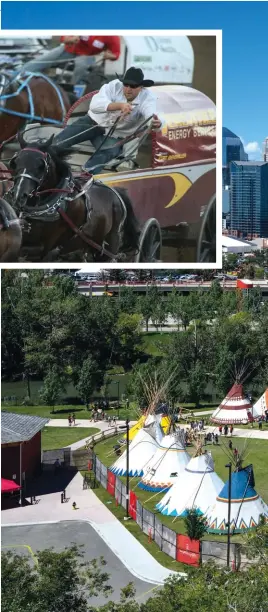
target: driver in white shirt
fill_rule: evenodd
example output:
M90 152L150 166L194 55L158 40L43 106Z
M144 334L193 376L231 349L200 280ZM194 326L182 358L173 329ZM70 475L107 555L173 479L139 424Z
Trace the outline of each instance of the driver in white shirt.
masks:
M158 131L161 127L161 122L156 113L156 97L147 88L154 85L153 81L144 79L144 74L140 68L131 67L126 71L122 83L118 78L102 86L99 92L92 97L88 114L67 127L55 138L54 143L58 149L68 149L72 146L89 140L97 150L104 137L117 119L118 122L115 129L107 144L108 148L97 151L86 163L83 169L93 174L98 173L102 167L112 159L121 154L123 146L122 139L132 135L146 119L151 119L150 128Z

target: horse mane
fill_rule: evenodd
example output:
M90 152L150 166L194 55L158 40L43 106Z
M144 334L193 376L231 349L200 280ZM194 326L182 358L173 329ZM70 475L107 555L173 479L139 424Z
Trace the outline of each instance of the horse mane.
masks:
M56 145L53 145L53 142L49 144L49 140L45 142L41 140L34 141L26 144L31 148L35 148L41 151L50 155L56 166L61 175L66 175L66 173L70 171L70 165L67 160L70 155L70 150L68 149L63 150L59 150Z

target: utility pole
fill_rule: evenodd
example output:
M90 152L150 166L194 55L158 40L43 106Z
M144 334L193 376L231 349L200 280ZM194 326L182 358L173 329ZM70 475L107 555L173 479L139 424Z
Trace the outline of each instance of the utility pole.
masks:
M227 536L227 567L230 567L230 543L231 537L230 533L231 521L231 483L232 467L231 463L229 463L224 467L228 468L229 472L228 491L228 521L227 525L228 529Z

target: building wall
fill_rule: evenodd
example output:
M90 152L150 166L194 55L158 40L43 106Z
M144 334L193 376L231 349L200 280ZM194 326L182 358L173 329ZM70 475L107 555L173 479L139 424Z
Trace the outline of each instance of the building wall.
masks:
M233 162L231 165L231 197L230 201L231 223L231 229L241 231L243 236L252 239L255 237L268 237L268 164L264 163L240 164Z
M25 472L25 477L26 481L39 473L41 469L41 432L38 432L31 440L22 444L22 473ZM13 445L9 444L7 445L2 445L1 452L2 465L1 472L1 477L9 479L13 479L13 475L17 474L15 480L19 485L20 477L20 444Z
M15 479L18 485L19 484L20 474L20 450L18 444L14 445L10 444L11 445L2 445L1 450L1 477L11 480L13 479L13 475L16 475Z

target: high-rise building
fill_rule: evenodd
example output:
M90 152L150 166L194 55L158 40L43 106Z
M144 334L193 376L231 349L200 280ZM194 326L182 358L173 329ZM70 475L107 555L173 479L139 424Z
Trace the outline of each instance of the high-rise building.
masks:
M248 156L244 150L243 144L240 138L227 128L223 127L222 132L222 144L223 158L222 162L223 166L222 171L223 204L223 212L229 212L230 208L230 187L231 183L230 176L230 165L232 161L248 161Z
M266 137L263 144L263 158L265 162L268 162L268 137Z
M241 232L243 236L252 239L259 237L268 237L268 163L260 161L233 161L230 168L231 184L230 212L231 218L231 231Z

